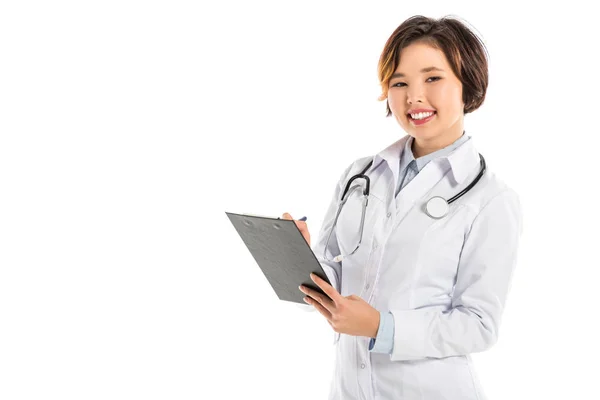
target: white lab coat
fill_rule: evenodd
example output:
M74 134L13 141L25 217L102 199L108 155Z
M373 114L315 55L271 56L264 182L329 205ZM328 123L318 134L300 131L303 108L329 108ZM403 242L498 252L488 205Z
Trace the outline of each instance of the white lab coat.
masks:
M497 341L500 323L515 264L522 225L521 207L517 195L488 168L481 180L466 194L452 204L448 215L442 219L433 219L424 212L425 202L433 196L452 197L472 182L480 170L480 160L471 138L449 155L429 162L407 186L394 198L398 180L399 158L408 135L372 157L364 157L352 163L340 178L313 249L329 278L343 296L357 294L381 312L391 311L394 317L394 343L391 355L368 351L369 338L335 333L336 359L329 400L374 399L433 400L481 400L486 399L473 368L470 354L488 349ZM349 178L363 169L372 158L375 162L367 172L371 185L362 243L357 252L338 263L324 261L325 241L333 223L341 194ZM357 242L363 193L356 189L344 206L328 248L329 258L351 251Z

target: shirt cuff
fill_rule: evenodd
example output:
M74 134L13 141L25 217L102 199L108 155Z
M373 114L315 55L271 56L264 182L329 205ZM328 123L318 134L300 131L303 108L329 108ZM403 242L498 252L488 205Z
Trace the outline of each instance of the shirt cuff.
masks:
M380 312L380 322L379 327L376 338L371 338L369 346L369 351L378 353L391 354L393 349L394 337L394 318L392 313L388 312L384 314Z

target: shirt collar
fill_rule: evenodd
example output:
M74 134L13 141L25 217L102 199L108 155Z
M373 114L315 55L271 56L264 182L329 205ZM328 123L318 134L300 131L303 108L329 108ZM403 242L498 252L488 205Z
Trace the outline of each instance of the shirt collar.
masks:
M441 149L434 152L421 157L415 159L412 150L413 137L409 138L405 145L404 152L406 161L402 163L407 165L413 160L415 160L416 168L419 173L423 168L426 165L432 160L439 158L442 158L447 156L469 139L469 137L463 132L460 138L456 140L451 144Z

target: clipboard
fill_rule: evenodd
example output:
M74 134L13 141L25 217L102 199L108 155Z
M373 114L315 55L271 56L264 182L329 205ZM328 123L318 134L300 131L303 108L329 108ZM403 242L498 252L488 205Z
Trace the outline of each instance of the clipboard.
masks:
M316 256L302 235L294 221L284 219L247 214L241 214L226 212L226 214L280 300L298 303L306 305L303 299L306 295L298 289L300 285L304 285L330 298L310 279L310 273L313 273L331 285L329 280Z

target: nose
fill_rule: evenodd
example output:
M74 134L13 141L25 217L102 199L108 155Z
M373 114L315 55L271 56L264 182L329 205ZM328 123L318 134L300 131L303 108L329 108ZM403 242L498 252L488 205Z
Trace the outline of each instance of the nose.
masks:
M407 94L407 102L411 105L418 102L422 103L424 98L423 91L422 87L419 85L413 85L408 89Z

